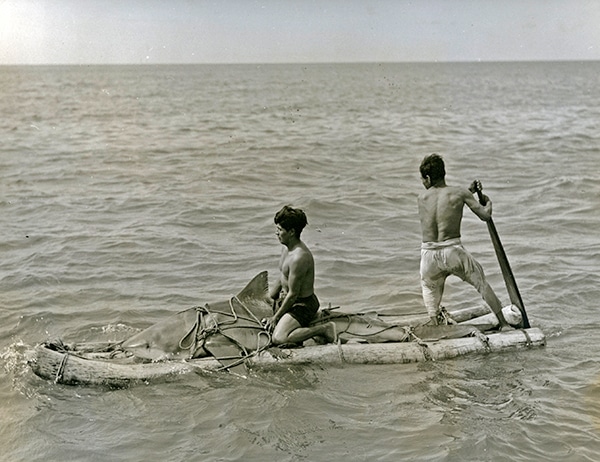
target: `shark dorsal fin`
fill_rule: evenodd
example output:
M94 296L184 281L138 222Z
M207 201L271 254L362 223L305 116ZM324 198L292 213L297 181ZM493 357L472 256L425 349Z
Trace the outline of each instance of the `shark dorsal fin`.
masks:
M268 271L263 271L254 277L246 286L237 296L240 300L251 299L256 299L265 300L268 296Z

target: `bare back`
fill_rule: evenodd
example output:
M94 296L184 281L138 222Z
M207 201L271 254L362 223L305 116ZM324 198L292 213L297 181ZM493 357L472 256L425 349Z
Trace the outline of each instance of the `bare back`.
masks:
M460 238L464 205L468 206L481 220L488 220L491 216L491 201L483 206L475 199L470 191L464 188L448 186L443 183L438 186L430 187L419 196L418 203L422 232L422 242L441 242L449 239Z
M432 187L423 192L419 197L418 201L419 213L421 224L423 242L439 242L454 238L460 237L461 223L463 215L463 209L465 203L463 189L455 187L444 186L442 187Z

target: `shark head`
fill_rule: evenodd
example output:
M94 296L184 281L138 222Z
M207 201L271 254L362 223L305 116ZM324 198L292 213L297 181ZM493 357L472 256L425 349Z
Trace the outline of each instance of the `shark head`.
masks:
M174 359L184 359L189 358L193 355L198 356L203 352L196 352L189 350L193 347L198 325L200 321L198 309L191 308L175 314L165 320L151 326L126 340L121 344L122 348L140 358L155 361ZM259 319L272 314L271 300L268 296L268 273L264 271L255 276L236 296L244 309L252 312L250 316ZM210 310L217 312L231 312L231 300L226 300L208 305ZM241 345L256 343L256 339L244 338ZM247 335L256 335L249 331Z
M189 350L185 350L180 343L188 331L192 329L196 321L197 316L196 309L192 308L173 315L162 321L153 325L129 338L124 341L121 345L124 350L134 354L138 358L146 359L154 361L158 361L170 359L184 358L189 356Z

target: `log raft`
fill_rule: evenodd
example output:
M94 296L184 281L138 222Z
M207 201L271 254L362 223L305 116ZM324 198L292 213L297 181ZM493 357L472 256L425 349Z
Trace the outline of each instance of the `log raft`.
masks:
M399 364L447 359L478 353L489 353L545 346L545 336L539 328L528 328L482 336L440 340L433 342L415 342L364 344L351 343L308 346L300 348L271 348L254 355L247 356L244 360L250 368L263 369L312 364L327 365L360 364ZM59 383L72 384L124 386L134 382L147 382L196 371L216 371L222 369L222 365L213 358L143 363L137 362L132 358L110 358L109 354L104 360L98 352L87 357L85 353L52 350L45 344L36 346L31 366L36 375Z

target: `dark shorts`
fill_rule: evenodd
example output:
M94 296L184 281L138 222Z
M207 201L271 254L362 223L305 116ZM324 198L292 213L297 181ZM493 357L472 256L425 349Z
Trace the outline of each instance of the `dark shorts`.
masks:
M318 299L314 293L313 295L303 298L297 298L293 305L287 313L291 315L302 327L307 327L314 319L319 308L320 304Z

